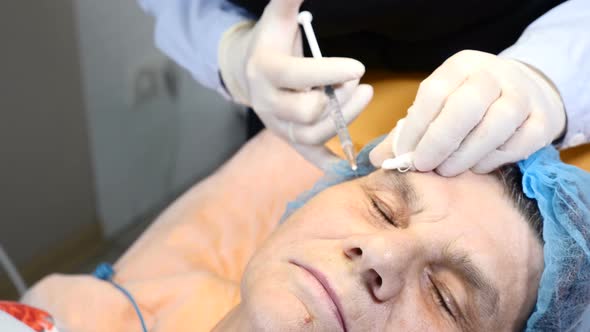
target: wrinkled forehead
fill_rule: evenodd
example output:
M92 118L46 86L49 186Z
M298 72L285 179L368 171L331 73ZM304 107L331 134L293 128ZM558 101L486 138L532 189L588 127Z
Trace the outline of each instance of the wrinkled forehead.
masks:
M447 230L461 237L461 240L474 246L484 246L496 248L498 252L513 252L523 244L540 246L534 231L509 197L498 179L491 175L481 175L468 172L456 177L448 178L440 176L434 173L419 173L415 172L403 173L379 170L368 176L363 180L375 187L385 183L389 185L381 188L396 191L401 199L403 196L416 212L414 216L416 223L426 222L439 223Z

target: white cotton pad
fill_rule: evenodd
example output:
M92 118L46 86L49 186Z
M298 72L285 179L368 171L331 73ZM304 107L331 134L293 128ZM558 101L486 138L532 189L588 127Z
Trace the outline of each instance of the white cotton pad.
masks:
M395 158L385 160L382 164L380 168L387 170L397 170L401 172L406 172L410 170L415 170L413 163L413 153L411 152L402 155Z

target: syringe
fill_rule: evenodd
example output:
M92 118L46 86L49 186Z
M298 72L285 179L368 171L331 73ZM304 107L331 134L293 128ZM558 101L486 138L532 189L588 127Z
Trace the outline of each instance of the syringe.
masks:
M346 158L350 164L352 170L357 171L356 155L355 150L342 113L341 108L332 85L324 86L324 90L329 99L327 107L337 130L337 134ZM311 51L314 58L323 58L311 23L313 17L309 11L301 11L298 16L298 23L302 25Z

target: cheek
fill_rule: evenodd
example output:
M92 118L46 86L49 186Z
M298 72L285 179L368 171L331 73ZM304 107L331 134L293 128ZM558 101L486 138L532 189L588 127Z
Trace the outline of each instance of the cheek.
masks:
M324 206L317 204L294 215L281 229L282 236L286 238L307 238L340 239L344 237L369 231L372 226L366 221L370 218L368 208L359 204L324 205Z
M433 318L433 313L428 311L421 300L415 297L409 297L410 295L401 298L393 304L388 318L386 322L386 326L382 331L410 331L431 332L451 331L447 325L437 319Z
M257 331L301 331L312 330L314 322L313 317L310 316L301 301L286 287L277 283L258 283L252 286L246 291L243 301L249 320Z
M245 306L249 320L255 326L257 331L287 331L292 330L296 331L307 330L312 321L309 316L306 309L295 295L289 282L292 271L289 270L288 265L283 263L280 254L268 255L268 251L261 251L249 263L244 274L241 285L241 302Z

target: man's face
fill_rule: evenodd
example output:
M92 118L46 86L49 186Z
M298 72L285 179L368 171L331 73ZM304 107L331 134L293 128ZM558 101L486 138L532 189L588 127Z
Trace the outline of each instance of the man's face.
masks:
M378 170L366 177L335 186L322 192L289 218L257 252L247 267L242 284L242 303L258 330L273 331L493 331L513 330L523 323L534 304L540 276L543 267L542 246L524 219L505 195L499 182L492 177L469 173L450 179L431 174L410 173L406 175Z

